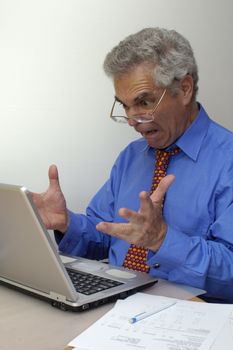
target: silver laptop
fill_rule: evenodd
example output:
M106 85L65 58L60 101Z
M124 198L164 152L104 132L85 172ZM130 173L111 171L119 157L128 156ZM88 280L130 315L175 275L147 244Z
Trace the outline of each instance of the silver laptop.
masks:
M111 266L102 262L74 257L63 257L58 254L56 247L51 238L48 232L44 226L32 201L29 191L24 187L14 185L0 184L0 283L46 300L51 302L52 305L63 310L68 310L79 311L91 308L119 298L124 298L129 295L152 285L157 281L147 274L130 271L120 267Z

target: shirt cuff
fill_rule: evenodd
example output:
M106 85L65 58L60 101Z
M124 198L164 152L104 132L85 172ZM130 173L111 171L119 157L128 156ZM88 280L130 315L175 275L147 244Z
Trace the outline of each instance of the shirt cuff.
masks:
M69 225L67 230L64 234L58 231L54 231L56 241L59 247L59 250L68 254L72 252L74 248L78 243L80 241L79 228L82 227L82 221L79 215L77 215L69 211Z
M176 268L184 265L187 259L187 256L189 252L190 243L190 239L187 235L168 226L167 233L163 242L159 250L155 253L150 252L147 262L151 269L156 269L161 272L168 273Z

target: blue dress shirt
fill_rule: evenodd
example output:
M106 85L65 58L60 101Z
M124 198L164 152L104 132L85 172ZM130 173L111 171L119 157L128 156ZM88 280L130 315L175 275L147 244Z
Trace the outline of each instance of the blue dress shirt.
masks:
M147 262L150 266L150 274L154 276L178 283L182 283L205 289L208 297L216 297L229 302L233 302L233 133L227 130L210 119L205 112L204 108L200 106L199 114L192 124L175 143L182 150L178 155L171 157L167 172L175 175L176 179L166 193L163 212L168 228L166 236L159 250L155 253L150 250ZM70 213L70 225L64 236L56 232L56 238L61 252L72 255L81 256L93 259L109 258L109 262L114 265L122 265L129 246L127 242L121 240L99 232L95 227L99 221L117 222L125 222L118 214L118 210L123 206L138 211L140 204L138 195L140 191L150 191L154 169L156 151L147 145L146 140L140 139L128 145L120 154L113 166L109 179L97 193L91 201L86 211L86 215Z

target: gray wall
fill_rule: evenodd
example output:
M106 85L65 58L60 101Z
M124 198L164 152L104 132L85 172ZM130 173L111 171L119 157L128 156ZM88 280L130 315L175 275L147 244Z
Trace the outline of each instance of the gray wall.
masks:
M232 113L233 85L233 47L232 43L233 23L233 2L229 0L114 0L0 0L0 116L1 120L0 155L0 182L23 184L35 191L43 191L47 186L47 171L49 164L56 163L60 171L60 180L70 208L77 211L83 210L91 197L107 177L113 162L119 152L124 146L137 137L136 133L127 126L119 126L108 120L114 93L111 82L102 72L102 63L106 53L126 35L148 26L159 26L176 29L185 35L190 41L194 49L199 66L200 84L199 99L213 118L227 127L233 129Z

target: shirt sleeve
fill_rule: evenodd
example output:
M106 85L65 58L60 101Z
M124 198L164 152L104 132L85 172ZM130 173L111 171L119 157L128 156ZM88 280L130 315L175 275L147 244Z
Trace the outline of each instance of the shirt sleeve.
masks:
M70 221L69 227L65 234L55 231L55 237L60 252L63 253L74 256L80 256L92 259L100 260L106 258L108 253L109 241L109 237L105 236L98 232L95 228L95 218L88 217L84 215L80 214L76 214L70 211L69 213Z

